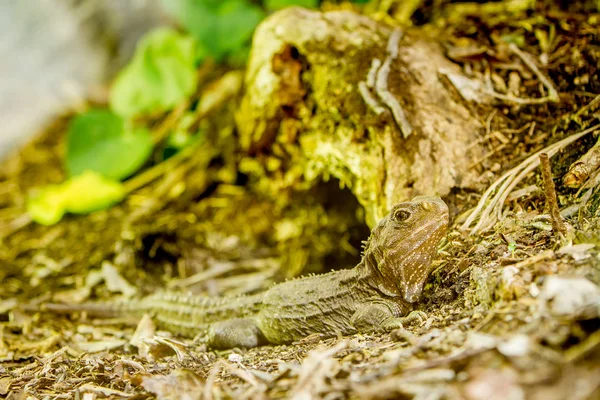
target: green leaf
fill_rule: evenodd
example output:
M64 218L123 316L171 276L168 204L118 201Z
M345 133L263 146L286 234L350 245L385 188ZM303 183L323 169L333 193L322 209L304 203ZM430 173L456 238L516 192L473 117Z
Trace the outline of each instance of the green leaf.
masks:
M60 184L47 186L34 195L29 197L27 204L27 210L33 221L46 225L58 223L65 213L84 214L107 208L121 201L125 196L126 192L124 187L120 182L108 179L95 172L87 171Z
M512 242L508 244L508 249L512 255L513 254L514 254L517 245L516 242Z
M151 154L153 147L152 137L146 129L140 128L133 130L124 130L124 120L107 110L91 110L74 118L71 122L67 136L66 166L71 176L79 175L87 170L95 171L109 178L117 180L123 179L131 175L141 167Z
M519 34L509 34L511 33L500 36L502 37L500 38L505 42L510 44L511 43L516 45L521 48L524 47L525 43L525 38L523 35Z
M262 9L248 0L163 0L163 5L167 11L173 15L200 44L199 47L209 55L219 60L228 54L234 53L239 49L250 39L255 28L265 15Z
M319 0L265 0L265 7L270 10L278 10L286 7L293 6L299 6L309 8L316 8L319 4Z
M112 87L110 95L110 107L116 113L123 116L132 116L168 110L193 93L196 87L197 76L195 67L197 44L194 39L167 28L160 28L146 35L139 43L132 61L119 73Z
M62 192L59 188L59 186L50 186L43 189L39 192L29 197L26 205L27 211L33 221L43 225L52 225L60 221L65 213L65 208L63 202Z

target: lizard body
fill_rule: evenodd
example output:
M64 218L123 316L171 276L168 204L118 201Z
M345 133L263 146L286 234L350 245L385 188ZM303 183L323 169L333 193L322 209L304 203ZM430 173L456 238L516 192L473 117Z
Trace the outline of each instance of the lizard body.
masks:
M298 278L275 285L263 293L249 296L216 298L184 296L173 294L159 294L133 301L108 304L92 303L77 305L47 304L46 310L57 312L85 311L93 315L130 315L139 316L150 313L160 326L186 336L205 335L208 345L215 348L252 347L267 343L277 344L288 343L314 333L329 335L350 334L360 331L388 330L399 326L419 299L424 285L431 271L431 262L437 251L437 247L447 228L449 218L447 205L440 198L420 196L411 201L395 205L390 212L372 231L364 250L361 262L354 269L333 271L327 274Z

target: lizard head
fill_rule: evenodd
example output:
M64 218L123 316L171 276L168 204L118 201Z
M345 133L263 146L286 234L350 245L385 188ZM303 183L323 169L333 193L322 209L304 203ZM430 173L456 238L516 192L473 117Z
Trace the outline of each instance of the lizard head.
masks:
M437 252L439 242L446 233L449 220L449 213L447 205L438 197L420 196L409 202L399 203L393 206L389 214L379 222L372 232L364 252L363 260L376 271L376 287L384 293L391 296L401 296L406 302L413 303L418 301L426 281L432 271L431 264Z

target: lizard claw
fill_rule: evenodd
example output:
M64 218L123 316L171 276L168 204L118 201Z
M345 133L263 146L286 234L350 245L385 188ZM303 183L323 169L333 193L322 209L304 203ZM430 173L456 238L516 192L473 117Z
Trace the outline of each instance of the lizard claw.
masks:
M427 318L426 312L418 311L411 311L408 316L396 318L391 319L384 323L384 330L404 329L404 325L409 325L417 321L421 325Z
M405 322L411 323L417 321L421 324L427 320L427 315L425 312L421 311L411 311L408 316L401 318L405 320Z

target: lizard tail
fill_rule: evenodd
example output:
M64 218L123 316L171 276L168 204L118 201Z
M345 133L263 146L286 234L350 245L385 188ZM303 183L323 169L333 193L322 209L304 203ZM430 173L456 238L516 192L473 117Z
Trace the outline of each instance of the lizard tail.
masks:
M70 304L48 303L40 305L40 311L46 311L58 314L69 314L77 312L85 312L91 316L103 318L120 317L129 314L139 315L140 311L143 311L137 302L133 301L128 302L122 301L111 303L94 303Z
M93 302L78 304L69 304L47 303L40 306L40 311L46 311L59 314L69 314L77 312L86 312L89 316L103 318L115 317L128 319L132 322L146 313L150 314L159 327L186 336L193 337L200 333L205 332L210 325L217 322L253 316L258 312L262 299L261 295L215 298L206 297L186 296L169 293L159 293L154 295L136 300L122 300L115 302Z

